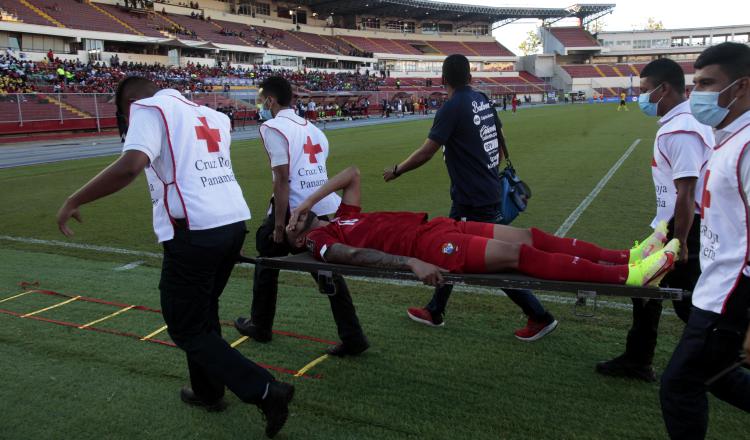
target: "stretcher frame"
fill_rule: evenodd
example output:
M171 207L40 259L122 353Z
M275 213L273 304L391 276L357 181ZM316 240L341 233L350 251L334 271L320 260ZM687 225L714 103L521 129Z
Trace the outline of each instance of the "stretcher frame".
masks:
M597 308L597 297L604 296L661 300L681 300L690 296L690 292L680 289L656 287L637 287L614 284L545 280L514 273L474 274L461 274L445 273L443 276L445 284L497 288L526 289L538 291L568 292L576 294L575 315L591 317ZM363 277L420 282L411 271L328 263L317 261L308 253L284 257L258 257L254 258L242 257L242 261L266 268L311 273L318 281L319 289L323 294L335 295L335 287L332 280L334 275ZM588 304L589 299L593 301L593 312L582 311Z

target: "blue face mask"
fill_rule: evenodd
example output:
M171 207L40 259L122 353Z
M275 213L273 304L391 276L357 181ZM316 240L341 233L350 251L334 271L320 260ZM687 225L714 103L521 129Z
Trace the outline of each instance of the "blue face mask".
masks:
M651 94L662 86L661 84L647 93L640 93L638 100L638 104L643 113L650 117L657 116L658 112L658 106L664 96L655 103L650 103L650 98Z
M262 120L269 120L273 119L273 115L270 109L262 109L259 111L259 115L261 119Z
M735 102L737 98L733 99L727 107L722 107L718 104L719 96L735 84L740 79L737 79L722 90L718 92L706 91L693 91L689 98L692 115L701 123L715 128L725 119L729 112L729 108Z
M273 115L272 112L265 103L264 103L260 105L259 115L260 119L265 121L273 119Z

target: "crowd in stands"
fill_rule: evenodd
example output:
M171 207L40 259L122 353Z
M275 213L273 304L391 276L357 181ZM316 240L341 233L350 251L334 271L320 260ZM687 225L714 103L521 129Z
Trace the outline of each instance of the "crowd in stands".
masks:
M197 92L212 91L214 85L227 84L233 80L242 79L244 84L257 85L265 78L272 75L281 75L298 87L310 91L375 91L382 83L381 79L369 74L347 73L329 73L313 70L300 71L284 69L273 69L269 66L255 66L251 68L234 67L227 65L216 67L191 63L181 68L169 67L157 64L149 64L121 62L114 56L110 58L110 65L103 63L59 60L51 50L42 62L34 62L19 60L9 51L0 57L0 93L23 93L36 91L70 93L111 93L115 91L118 83L122 78L132 75L143 76L153 80L162 88L170 87L183 91Z
M203 11L200 11L200 13L192 12L191 11L190 17L193 19L198 19L202 21L204 21L206 20L206 16L205 16ZM208 17L208 21L210 21L210 17Z
M153 1L145 0L124 0L125 8L142 9L153 9L154 3Z
M329 73L313 70L309 71L305 70L301 72L286 70L281 74L294 84L301 86L308 90L315 91L371 91L378 90L378 87L384 83L380 78L373 76L368 73L363 74L351 73Z
M168 27L162 26L157 26L157 30L167 32L176 35L180 35L192 37L197 37L197 33L193 30L189 30L183 26L179 25L174 25L174 24Z
M342 54L346 53L349 56L369 58L373 58L373 52L363 51L352 47L347 51L339 46L337 46L337 51Z
M396 117L403 117L407 114L416 115L425 115L432 111L441 107L447 99L447 97L417 97L419 98L410 97L404 98L397 96L391 100L383 99L381 105L381 116L388 119L392 114Z
M29 81L27 77L38 72L36 64L31 62L18 60L9 49L5 54L0 55L0 97L9 93L30 93L35 91L34 85Z
M6 21L15 22L19 21L17 14L18 13L12 12L11 12L0 9L0 21Z
M227 36L233 36L241 38L244 38L245 36L244 32L240 31L239 32L231 29L222 28L219 32L221 34Z
M199 2L180 2L174 3L168 0L154 0L154 1L150 3L156 3L167 4L185 7L188 7L192 9L200 9L200 7Z
M256 46L261 47L269 47L268 42L270 40L275 41L284 39L284 33L281 31L274 31L257 28L254 26L250 26L249 30L253 37L252 37Z

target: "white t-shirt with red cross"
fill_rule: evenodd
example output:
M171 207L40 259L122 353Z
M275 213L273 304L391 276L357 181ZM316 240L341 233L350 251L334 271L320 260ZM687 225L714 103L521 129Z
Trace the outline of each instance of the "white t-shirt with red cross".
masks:
M750 117L749 110L726 127L716 132L717 145L707 167L702 207L700 264L702 272L693 293L692 302L695 307L716 313L725 313L730 295L748 295L746 291L736 291L742 276L750 276L750 266L747 262L750 258L750 216L748 210L748 199L750 195Z
M327 138L315 125L300 117L291 109L283 109L274 118L264 123L259 130L264 146L268 153L271 167L289 164L289 206L292 210L324 184L328 181L326 162L329 151L329 146ZM327 196L313 207L312 211L319 215L328 215L336 212L341 200L337 194L333 193Z
M137 150L147 155L150 163L145 172L148 181L153 207L153 226L159 242L170 240L174 237L174 220L183 218L190 230L206 230L249 219L250 212L234 174L230 154L230 121L226 115L187 100L176 90L166 89L158 92L152 97L134 102L130 109L128 133L125 140L123 151Z
M661 221L669 221L674 215L677 196L677 192L674 180L691 177L698 178L694 195L695 199L695 213L699 213L701 200L705 166L711 154L714 143L714 139L711 127L699 123L692 115L690 111L689 100L677 105L659 120L660 127L655 138L652 165L652 174L656 195L656 214L650 226L655 227Z

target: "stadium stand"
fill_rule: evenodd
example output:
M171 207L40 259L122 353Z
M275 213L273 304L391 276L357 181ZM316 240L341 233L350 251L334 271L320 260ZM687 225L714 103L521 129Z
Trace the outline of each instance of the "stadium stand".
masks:
M86 2L69 1L65 2L60 7L60 2L53 0L32 0L26 2L26 7L34 13L41 13L45 14L68 28L79 29L87 29L105 32L111 32L140 35L141 33L125 22L100 9L98 5ZM28 5L32 5L36 10L30 8Z
M34 11L34 10L28 7L21 0L0 0L0 8L7 12L12 14L24 23L48 26L57 26L59 25L52 20L51 21L49 16L41 10Z
M0 0L0 8L17 14L23 22L49 26L110 32L149 37L165 37L209 41L214 43L244 46L267 47L293 51L340 55L369 56L374 53L416 55L461 53L468 56L486 56L515 57L513 53L495 41L451 41L445 38L438 40L378 38L347 35L343 36L330 36L241 23L212 19L200 10L196 11L186 8L180 13L163 13L150 9L137 9L95 1L65 2L63 8L57 0Z
M468 56L513 56L515 55L499 43L487 42L468 42L443 40L439 41L415 40L393 40L378 38L373 38L349 36L343 36L342 39L358 49L369 52L376 53L407 54L419 55L432 54L449 55L447 54L459 53ZM428 51L421 51L414 46L425 47Z
M110 0L0 0L0 32L8 28L6 41L13 44L0 59L0 124L12 123L40 131L59 129L99 128L112 122L114 109L109 101L118 81L127 75L140 75L153 79L162 87L174 87L199 102L254 114L254 101L239 101L233 97L244 89L254 89L267 75L278 74L291 80L298 96L314 99L326 109L315 118L361 113L362 101L371 98L370 108L375 112L397 97L420 108L436 108L444 97L439 74L439 57L457 52L469 57L478 87L492 95L533 94L538 102L551 85L517 65L518 57L490 36L492 23L541 13L534 9L455 5L459 15L443 18L440 29L421 24L426 16L439 17L442 6L422 2L406 11L399 0L383 0L372 6L346 0L332 0L324 3L337 11L332 21L315 18L314 10L321 2L302 2L290 16L274 14L288 6L271 0L269 10L226 1L205 0L198 6L178 1L138 2ZM585 5L573 15L579 19L611 9L612 5ZM572 16L568 9L545 9L543 18ZM365 8L367 13L381 18L366 25L360 19ZM404 26L394 26L394 20L404 20ZM619 71L612 66L604 75ZM6 133L8 125L2 125L0 133ZM306 18L297 22L304 11Z
M623 91L632 96L638 93L638 78L642 69L649 61L664 57L672 58L681 66L686 76L687 90L691 88L694 61L707 46L725 41L736 41L750 44L750 25L731 25L707 28L612 31L599 32L596 36L597 46L592 46L588 41L593 37L582 27L541 27L540 32L544 45L543 56L555 56L555 86L564 91L587 96L614 96Z
M553 36L556 38L567 48L587 47L600 46L597 40L587 31L581 27L577 26L572 27L550 27L549 29Z
M169 14L161 16L165 19L180 28L186 30L180 36L180 38L186 37L190 39L199 39L216 43L246 46L254 46L254 44L245 39L245 34L240 24L215 20L192 18L186 15Z
M99 4L98 7L103 11L109 14L119 20L127 24L145 36L156 37L166 37L166 31L161 30L171 24L162 19L160 15L141 11L136 11L125 7L105 4Z
M568 65L561 66L571 77L576 78L618 77L639 76L642 69L647 63L616 63L618 64ZM678 61L678 64L682 67L685 74L693 74L695 71L692 61Z
M571 77L576 78L587 78L600 76L592 65L565 65L561 66Z

